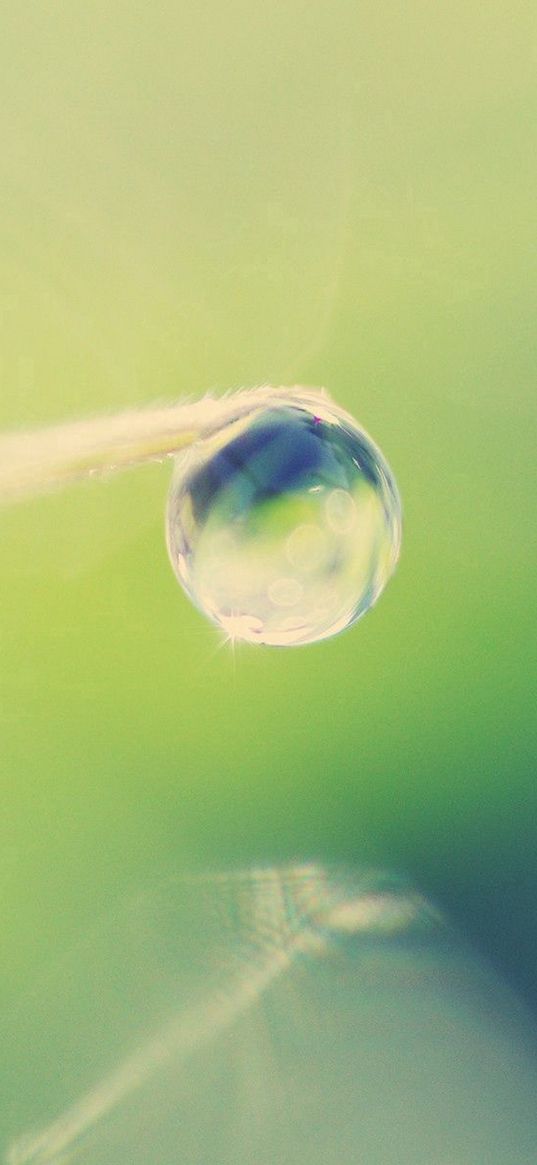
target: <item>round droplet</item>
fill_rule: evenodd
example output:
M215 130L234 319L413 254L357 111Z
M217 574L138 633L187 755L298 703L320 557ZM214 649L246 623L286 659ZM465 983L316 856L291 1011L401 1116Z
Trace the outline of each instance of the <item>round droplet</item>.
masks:
M178 458L170 492L167 519L168 547L174 570L193 601L231 638L272 645L298 645L329 637L353 623L374 603L394 569L400 549L401 505L393 476L378 448L354 420L320 393L290 390L288 398L280 392L272 405L256 408Z

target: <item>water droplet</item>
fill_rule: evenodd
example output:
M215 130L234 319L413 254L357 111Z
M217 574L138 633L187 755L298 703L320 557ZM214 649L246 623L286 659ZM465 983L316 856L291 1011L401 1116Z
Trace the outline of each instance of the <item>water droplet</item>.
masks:
M400 501L394 479L380 451L351 417L318 393L290 389L288 398L278 394L273 405L253 408L252 412L192 448L178 459L170 492L167 520L168 547L173 567L189 596L225 633L257 643L284 645L308 643L328 637L353 623L374 603L394 569L399 550L401 519Z

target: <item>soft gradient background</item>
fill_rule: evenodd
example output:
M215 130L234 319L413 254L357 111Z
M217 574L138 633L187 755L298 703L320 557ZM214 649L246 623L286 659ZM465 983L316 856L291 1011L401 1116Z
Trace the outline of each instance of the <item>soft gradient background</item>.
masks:
M166 559L162 525L170 465L150 467L25 503L1 513L1 618L0 1013L7 1014L46 966L126 895L177 867L330 858L403 870L448 913L522 995L536 1003L537 909L535 744L536 372L537 13L528 2L303 2L103 3L15 4L3 15L0 78L0 359L2 428L26 427L261 382L322 384L367 427L393 465L406 507L404 548L399 571L374 611L346 635L317 646L292 650L226 649L181 593Z

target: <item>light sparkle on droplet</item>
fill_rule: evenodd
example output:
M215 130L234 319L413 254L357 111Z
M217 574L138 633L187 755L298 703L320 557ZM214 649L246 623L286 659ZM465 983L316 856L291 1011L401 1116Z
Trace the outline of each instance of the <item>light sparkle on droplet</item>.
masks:
M399 551L401 524L400 498L391 472L376 445L348 414L314 391L289 390L288 399L279 395L273 405L259 407L223 432L203 441L178 458L170 492L167 519L168 548L174 569L191 599L232 638L273 645L304 644L331 636L353 623L374 603L395 567Z

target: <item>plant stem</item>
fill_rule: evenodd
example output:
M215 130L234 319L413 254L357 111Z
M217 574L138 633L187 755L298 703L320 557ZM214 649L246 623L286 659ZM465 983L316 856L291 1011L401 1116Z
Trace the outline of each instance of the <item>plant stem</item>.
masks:
M194 402L182 402L167 406L134 409L124 413L82 421L70 422L38 431L0 434L0 503L12 502L92 476L104 474L174 455L197 441L202 440L259 408L299 398L311 401L323 399L317 390L275 388L264 386L230 394L217 399L206 397Z

